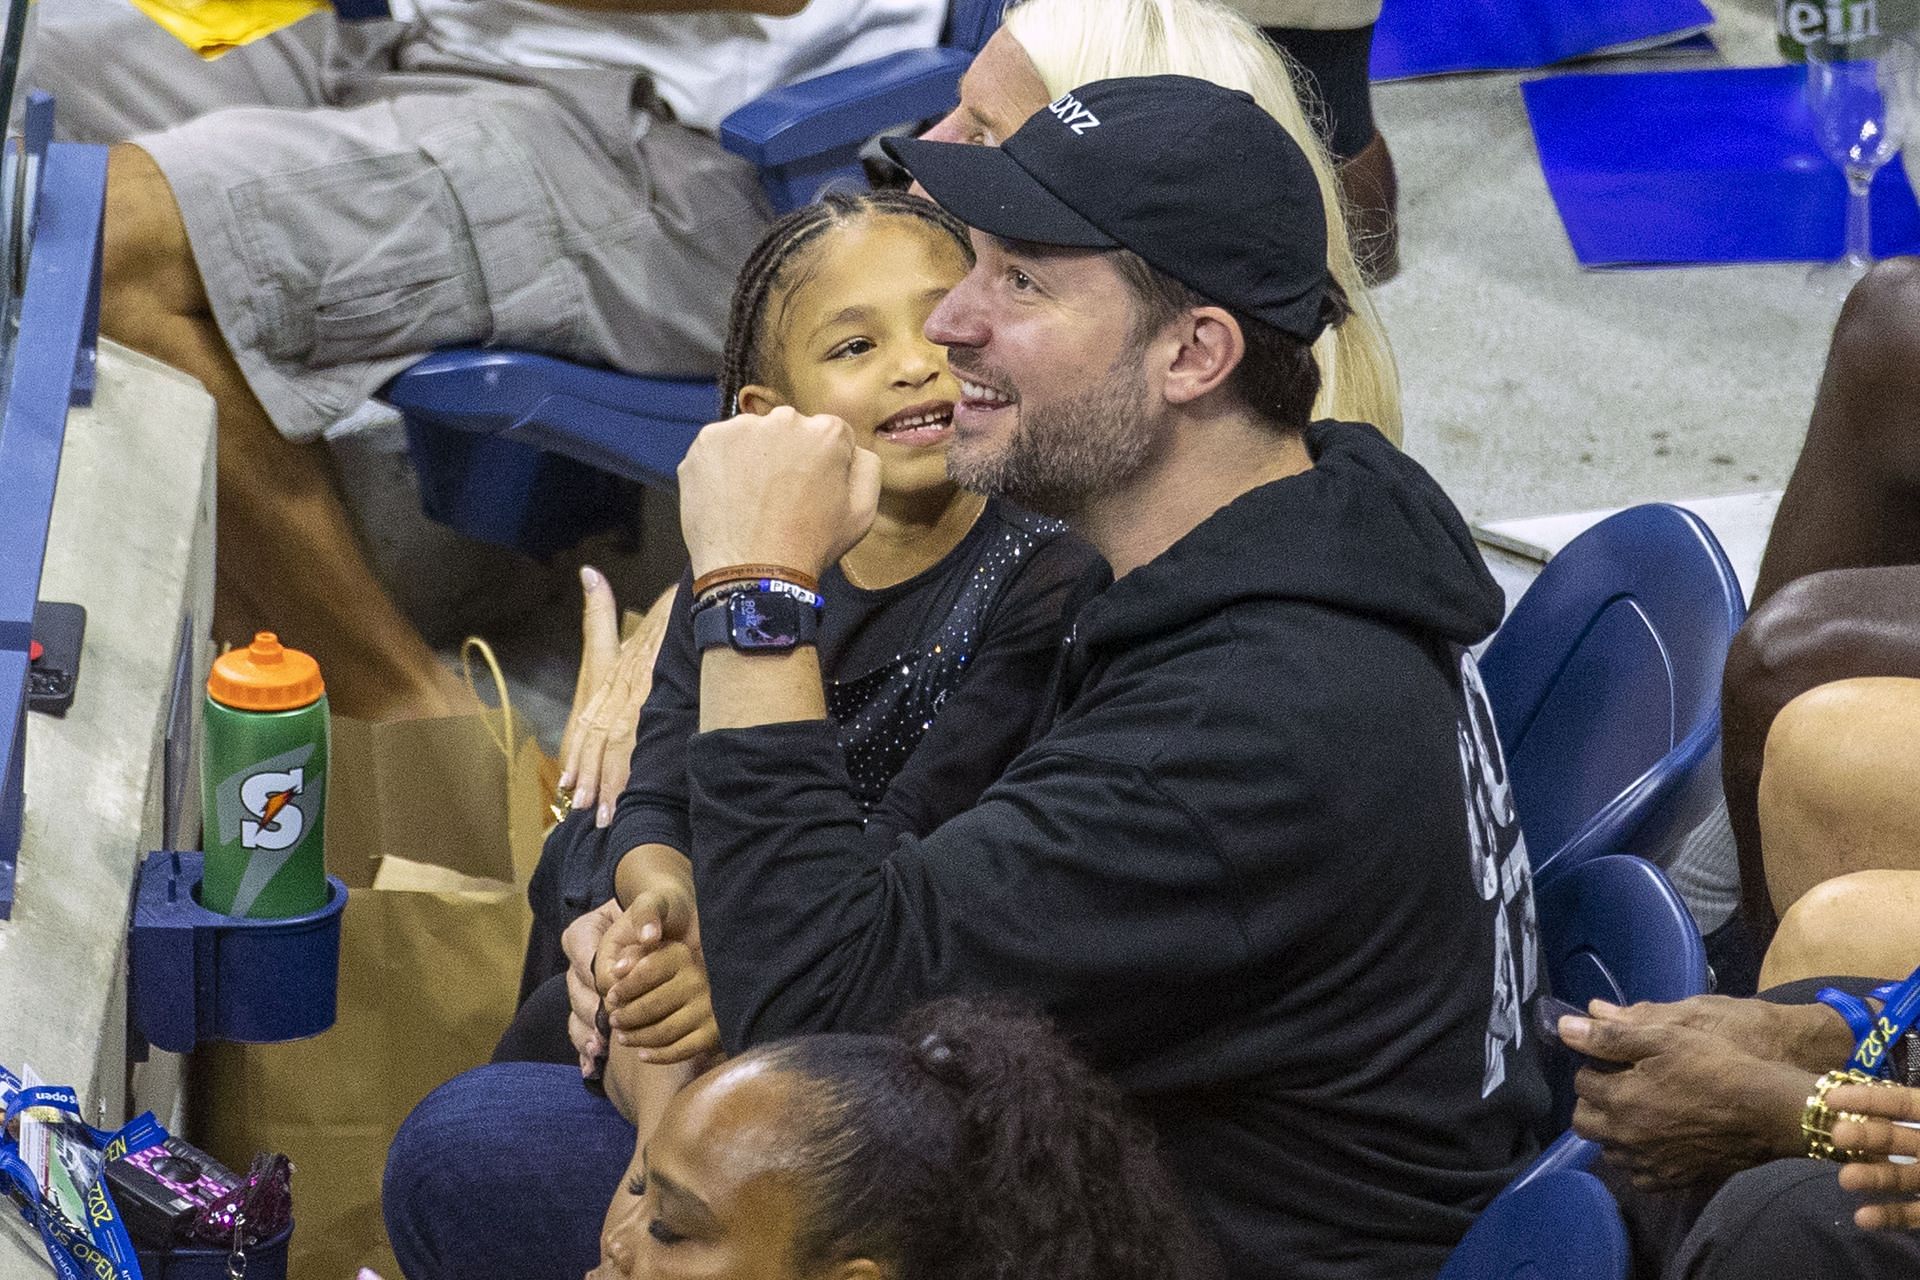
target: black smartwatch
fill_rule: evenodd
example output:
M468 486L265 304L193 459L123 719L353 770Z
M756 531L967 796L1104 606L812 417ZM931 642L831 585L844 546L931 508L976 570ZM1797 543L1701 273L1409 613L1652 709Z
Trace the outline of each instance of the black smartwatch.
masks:
M730 595L696 612L693 619L696 646L700 651L727 646L739 652L782 652L813 643L818 632L819 620L816 607L791 595L772 591L748 591Z

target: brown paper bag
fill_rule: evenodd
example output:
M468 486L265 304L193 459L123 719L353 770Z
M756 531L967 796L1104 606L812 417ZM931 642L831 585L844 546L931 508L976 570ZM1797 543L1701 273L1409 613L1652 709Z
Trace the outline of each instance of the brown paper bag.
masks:
M232 1168L244 1169L257 1150L283 1151L293 1160L296 1228L289 1257L291 1280L344 1280L363 1266L392 1277L400 1274L386 1241L380 1211L380 1182L388 1146L402 1119L433 1087L486 1060L512 1015L530 917L524 890L540 851L556 767L529 738L518 741L510 760L502 753L498 717L477 715L370 724L335 717L326 815L328 868L350 887L343 923L337 1023L318 1038L278 1045L207 1045L195 1053L192 1138Z

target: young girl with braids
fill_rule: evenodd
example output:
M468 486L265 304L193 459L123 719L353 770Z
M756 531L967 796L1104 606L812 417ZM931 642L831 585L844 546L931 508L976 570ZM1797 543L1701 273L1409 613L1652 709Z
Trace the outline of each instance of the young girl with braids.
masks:
M1217 1274L1141 1124L1128 1115L1118 1091L1077 1060L1045 1021L1010 1006L953 998L921 1007L891 1034L805 1036L752 1050L695 1081L672 1102L608 1215L604 1261L587 1280L663 1280L684 1276L778 1280L1193 1280Z
M920 835L970 805L1029 738L1061 640L1080 599L1105 584L1105 565L1059 524L959 489L946 475L945 454L958 387L941 348L921 331L934 305L972 264L964 230L933 204L895 191L832 196L775 224L742 270L733 303L721 388L725 409L762 414L780 405L842 417L881 461L882 495L874 529L820 582L827 604L818 645L829 705L848 769L871 825ZM657 1062L684 1062L719 1045L699 963L676 946L647 957L631 986L650 993L596 1028L588 943L618 919L620 866L646 856L680 859L688 840L684 747L698 724L699 662L684 579L655 664L626 783L604 831L576 812L550 838L535 885L536 914L549 920L530 943L530 969L544 946L561 968L556 928L585 913L568 937L569 974L555 973L527 999L497 1058L547 1058L598 1057L613 1029Z

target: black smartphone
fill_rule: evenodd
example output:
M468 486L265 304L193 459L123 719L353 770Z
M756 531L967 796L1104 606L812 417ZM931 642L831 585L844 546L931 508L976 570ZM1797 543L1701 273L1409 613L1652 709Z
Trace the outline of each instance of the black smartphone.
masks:
M1535 997L1532 1005L1534 1026L1545 1042L1570 1055L1581 1065L1604 1071L1618 1070L1629 1065L1590 1057L1566 1045L1560 1038L1558 1023L1562 1016L1589 1016L1585 1009L1548 994L1542 994Z
M31 639L34 643L28 672L27 705L30 710L58 717L62 717L74 702L87 613L79 603L43 602L36 603Z

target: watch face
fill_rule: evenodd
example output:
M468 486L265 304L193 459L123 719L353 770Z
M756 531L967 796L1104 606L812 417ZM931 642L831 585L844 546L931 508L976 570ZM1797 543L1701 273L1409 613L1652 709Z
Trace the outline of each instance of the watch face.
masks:
M768 594L752 594L733 597L729 602L732 644L739 650L792 649L800 643L800 611L809 606L792 598Z

